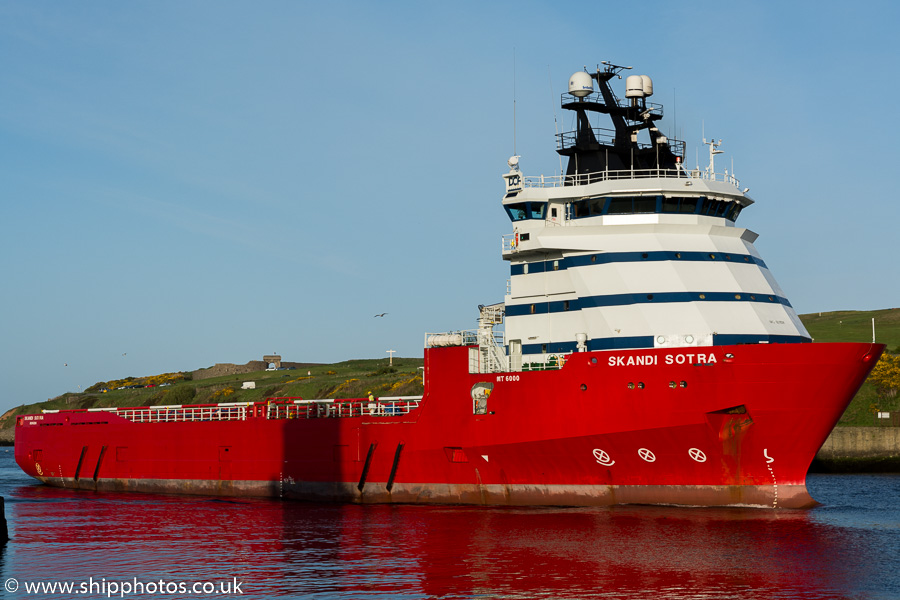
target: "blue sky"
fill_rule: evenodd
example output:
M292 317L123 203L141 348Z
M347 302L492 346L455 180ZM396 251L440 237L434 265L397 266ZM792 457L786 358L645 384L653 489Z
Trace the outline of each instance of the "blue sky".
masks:
M557 102L570 73L608 59L654 77L655 100L666 105L665 131L687 141L691 166L703 135L724 139L720 166L731 166L758 204L742 213L739 224L760 233L757 247L799 313L900 306L896 243L900 211L892 183L900 157L891 107L900 81L895 36L900 9L892 2L656 2L634 3L578 2L265 2L114 2L62 3L11 1L0 4L0 290L0 412L106 380L258 359L276 351L286 360L323 362L387 356L387 350L420 357L424 332L474 327L478 304L502 301L509 269L500 257L500 237L511 229L500 204L506 160L513 151L513 97L516 101L516 149L528 176L557 171L554 117L563 131L574 127Z

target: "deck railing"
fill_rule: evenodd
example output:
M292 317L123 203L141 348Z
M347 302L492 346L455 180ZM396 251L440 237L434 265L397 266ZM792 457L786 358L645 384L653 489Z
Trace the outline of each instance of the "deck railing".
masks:
M272 398L267 408L267 419L338 418L368 416L394 416L407 414L419 406L422 396L399 396L397 397L380 397L371 401L367 399L353 399L349 400L335 399L325 399L307 400L296 398Z
M730 173L709 173L696 169L688 171L682 168L671 169L651 168L646 169L609 170L572 175L528 176L523 177L523 183L525 188L552 188L577 185L585 185L605 181L656 178L674 178L688 180L716 181L730 183L739 189L740 181Z
M42 413L85 413L108 412L136 423L239 421L252 417L263 417L270 420L355 417L366 416L394 416L407 414L419 406L422 396L397 396L393 397L380 397L371 401L367 399L334 399L270 398L263 402L251 403L247 402L200 405L178 405L125 408L100 408L65 410L43 410Z

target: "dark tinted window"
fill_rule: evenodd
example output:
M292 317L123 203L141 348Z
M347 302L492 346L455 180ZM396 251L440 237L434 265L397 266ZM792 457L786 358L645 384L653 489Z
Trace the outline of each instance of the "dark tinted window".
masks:
M636 197L634 200L634 213L657 213L657 201L656 197Z
M524 202L514 204L506 205L505 208L512 221L528 219L544 219L546 211L547 204L540 202Z
M526 203L519 203L521 204L506 205L505 207L512 221L516 221L525 219L527 214L526 209Z
M611 198L607 214L629 214L633 213L633 205L632 198L628 197L629 198Z
M545 203L531 202L527 204L529 204L530 209L530 219L544 219L547 205Z
M697 208L700 198L692 197L682 199L680 205L679 213L693 214L697 212Z
M663 199L662 204L662 213L677 213L679 210L680 198L667 198L669 197Z

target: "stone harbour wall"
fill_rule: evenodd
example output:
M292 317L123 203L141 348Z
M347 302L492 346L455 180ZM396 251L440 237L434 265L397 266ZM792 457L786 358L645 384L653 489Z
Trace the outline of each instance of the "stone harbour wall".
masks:
M815 458L811 467L811 472L900 472L900 427L839 427L834 429Z

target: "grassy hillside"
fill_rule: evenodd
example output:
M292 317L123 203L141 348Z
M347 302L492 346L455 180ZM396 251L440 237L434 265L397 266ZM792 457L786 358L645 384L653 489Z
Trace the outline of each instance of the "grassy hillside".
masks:
M816 342L868 342L872 340L872 318L875 319L876 342L887 344L889 350L895 353L900 349L900 308L869 311L842 311L801 315L800 318Z
M869 311L843 311L816 313L799 316L816 342L872 342L872 318L875 319L876 342L887 344L887 352L900 355L900 308ZM879 411L900 412L900 396L892 398L880 397L874 385L867 380L840 420L839 425L852 426L871 426L877 423L873 415Z
M66 393L49 401L20 406L0 416L0 438L10 440L16 414L38 413L43 409L63 409L183 404L198 404L220 402L254 402L268 397L339 398L363 398L370 390L377 396L396 396L419 395L423 393L422 370L423 359L394 358L392 367L387 359L352 360L328 365L315 365L295 370L253 372L192 381L189 373L176 373L100 383L81 393ZM245 381L255 381L256 389L248 390L240 389ZM150 384L154 387L135 387Z

